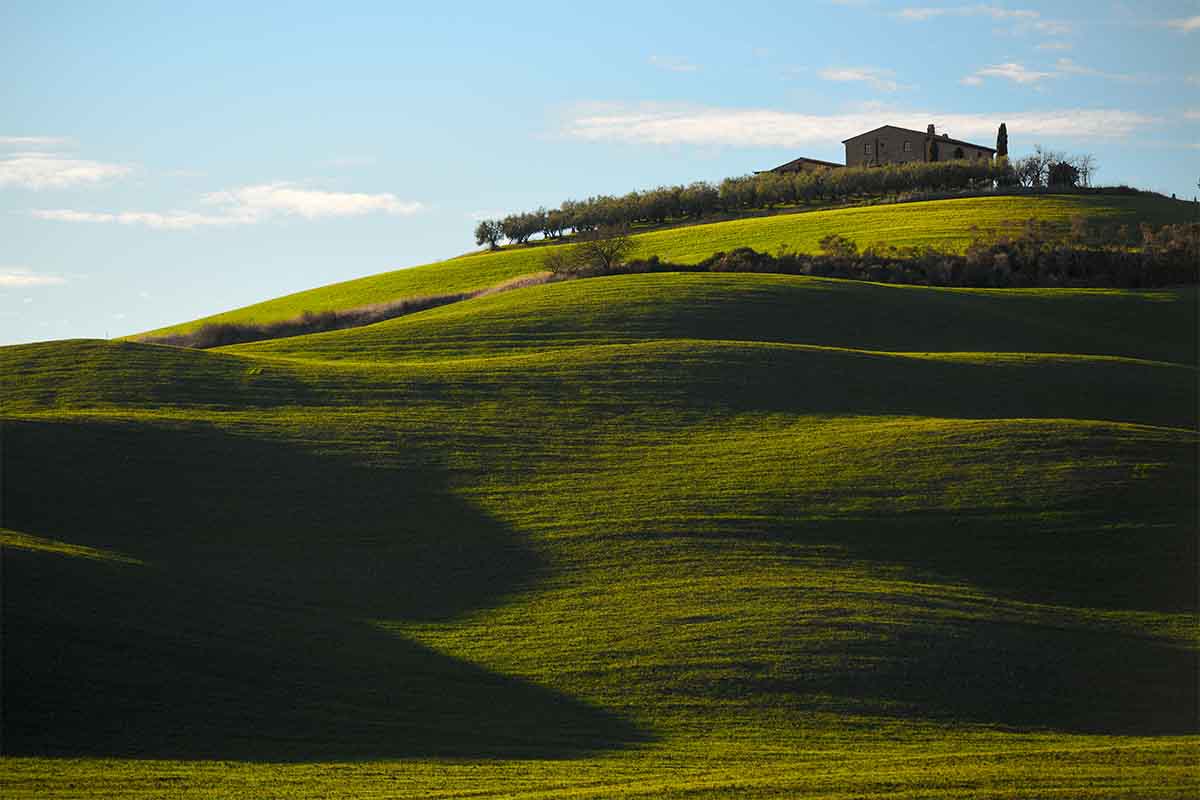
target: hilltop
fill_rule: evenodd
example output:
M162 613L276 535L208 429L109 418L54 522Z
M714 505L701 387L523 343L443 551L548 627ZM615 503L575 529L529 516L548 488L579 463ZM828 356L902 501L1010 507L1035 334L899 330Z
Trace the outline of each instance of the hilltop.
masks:
M968 198L824 210L687 225L635 234L632 258L654 256L680 263L697 263L719 251L743 247L772 252L783 246L799 252L817 252L821 238L838 233L863 248L871 245L934 246L954 250L963 248L975 235L1015 231L1027 219L1034 218L1067 230L1073 217L1082 216L1094 222L1111 225L1165 224L1192 221L1196 212L1192 204L1150 195L1081 195L1075 194ZM180 324L144 332L138 336L155 337L191 331L209 323L268 322L294 317L304 312L338 311L402 298L467 292L491 287L511 279L541 271L547 252L564 245L540 243L466 255L436 263L393 271L313 289Z
M644 797L1192 797L1197 783L1196 676L1197 288L1153 290L929 288L791 275L673 273L612 276L520 288L362 327L202 351L125 341L62 341L3 348L4 748L0 777L6 797L45 796L173 796ZM1123 221L1173 221L1179 205L1144 197L1068 196L955 200L765 217L638 234L638 249L687 263L736 246L812 248L829 231L866 242L966 242L970 224L1000 228L1035 213L1063 227L1079 212ZM535 271L548 244L473 255L314 290L221 315L221 319L257 319L479 287Z

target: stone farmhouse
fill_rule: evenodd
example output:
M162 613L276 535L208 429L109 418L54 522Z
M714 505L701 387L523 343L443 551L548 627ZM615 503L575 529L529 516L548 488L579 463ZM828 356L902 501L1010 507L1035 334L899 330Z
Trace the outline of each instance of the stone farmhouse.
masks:
M795 159L768 171L779 173L787 173L836 168L844 166L858 167L918 161L978 160L993 159L995 148L951 138L946 133L936 134L934 124L930 124L925 132L889 125L885 125L844 140L845 152L845 165L803 157Z

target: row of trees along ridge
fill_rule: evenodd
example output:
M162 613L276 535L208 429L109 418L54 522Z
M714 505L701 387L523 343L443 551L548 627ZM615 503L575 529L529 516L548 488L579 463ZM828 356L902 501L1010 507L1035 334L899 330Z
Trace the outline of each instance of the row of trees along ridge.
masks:
M601 195L578 201L569 199L557 208L511 214L501 219L479 221L475 231L476 244L497 248L504 240L521 245L540 233L547 240L613 226L660 225L670 221L699 220L707 216L781 207L830 205L864 198L895 197L1011 186L1039 187L1088 185L1096 167L1091 156L1070 157L1037 147L1033 155L1011 163L1004 155L988 161L958 160L893 164L874 167L850 167L783 174L770 172L727 178L717 184L702 181L633 192L620 196ZM1007 149L1006 132L1002 129L998 144Z

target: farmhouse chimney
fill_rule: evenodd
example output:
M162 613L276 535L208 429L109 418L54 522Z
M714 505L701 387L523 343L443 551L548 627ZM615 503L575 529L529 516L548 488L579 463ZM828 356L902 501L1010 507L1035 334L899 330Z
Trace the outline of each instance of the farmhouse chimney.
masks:
M927 136L931 137L931 138L935 136L935 127L932 123L927 126Z

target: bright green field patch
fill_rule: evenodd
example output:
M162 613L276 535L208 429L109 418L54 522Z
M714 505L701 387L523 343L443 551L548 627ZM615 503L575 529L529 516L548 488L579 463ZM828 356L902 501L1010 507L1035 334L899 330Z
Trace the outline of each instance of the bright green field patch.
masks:
M695 263L717 252L745 245L761 251L774 251L785 244L800 252L817 252L819 239L833 232L844 236L864 247L871 244L926 245L958 249L972 239L971 225L986 233L1008 229L1031 217L1064 226L1078 213L1100 224L1186 222L1194 212L1189 204L1153 197L1063 196L972 198L811 212L682 227L637 235L635 256L654 256L681 263ZM150 331L147 336L183 332L207 323L256 321L265 322L297 316L303 312L343 309L410 296L459 292L491 286L510 278L540 271L546 247L509 248L497 253L482 253L320 287L186 323Z
M1195 365L1196 289L1147 292L1055 289L994 291L899 286L796 276L748 274L671 273L588 279L529 288L452 305L362 328L227 347L228 352L311 359L422 360L551 350L605 343L628 343L668 338L785 342L886 351L965 351L1105 354Z
M144 562L110 551L48 539L16 531L0 528L0 548L10 548L92 560L134 565L140 565Z

